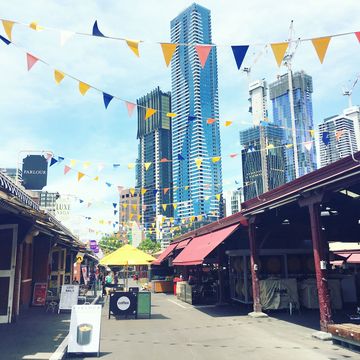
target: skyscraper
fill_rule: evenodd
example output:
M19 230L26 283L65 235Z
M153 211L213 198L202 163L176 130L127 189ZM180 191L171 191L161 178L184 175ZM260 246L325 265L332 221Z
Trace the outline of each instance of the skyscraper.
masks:
M205 214L216 219L222 212L222 202L218 194L222 194L222 167L221 160L213 162L211 158L221 156L220 149L220 134L218 121L208 125L207 119L219 119L218 88L217 61L216 47L212 48L203 69L201 66L195 46L183 46L179 45L172 59L172 112L177 114L172 123L173 163L174 201L177 205L175 212L175 217L180 218ZM193 4L171 21L171 43L200 44L212 44L210 10L196 4Z
M294 146L290 146L294 143L292 132L291 107L290 102L289 89L291 84L293 91L294 112L296 135L296 150L298 161L298 173L300 177L316 169L316 154L314 141L311 132L314 128L313 123L312 96L313 88L312 77L302 72L295 72L292 76L292 81L290 85L288 74L284 74L276 81L269 85L270 94L273 110L273 118L274 124L284 128L284 144L289 146L285 148L286 170L286 182L294 180L296 176L295 167Z
M149 228L150 224L155 222L157 217L161 215L168 217L173 217L173 201L172 196L173 192L172 179L171 126L171 118L165 115L171 111L171 96L169 92L162 92L159 87L137 100L138 110L138 126L137 139L139 139L137 177L137 185L140 196L140 206L141 222L145 228ZM148 119L144 120L146 108L151 108L159 110Z

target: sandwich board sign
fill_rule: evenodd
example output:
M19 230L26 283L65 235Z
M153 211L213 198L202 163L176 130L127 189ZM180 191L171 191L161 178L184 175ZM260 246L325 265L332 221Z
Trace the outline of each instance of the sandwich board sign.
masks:
M74 305L72 308L70 324L70 329L68 339L68 353L97 353L99 357L100 345L101 313L102 309L101 305Z
M79 291L79 285L62 285L60 297L59 309L58 312L60 312L60 310L71 310L73 305L77 305L78 301Z

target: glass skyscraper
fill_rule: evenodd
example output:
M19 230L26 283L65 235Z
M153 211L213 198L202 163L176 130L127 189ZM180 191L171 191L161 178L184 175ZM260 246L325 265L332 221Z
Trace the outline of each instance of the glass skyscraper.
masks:
M312 77L302 72L295 72L292 76L292 82L296 133L299 177L317 169L314 138L309 131L314 129L313 122L312 97L313 88ZM293 144L292 127L290 104L289 91L289 81L288 74L284 74L276 81L269 85L270 94L273 110L273 121L275 125L283 127L284 131L284 143L285 147L286 169L286 182L291 181L295 179L294 147L290 145ZM305 147L311 147L309 150Z
M173 57L171 70L172 80L172 112L177 114L172 123L174 202L178 204L175 213L175 218L181 218L205 214L214 219L222 215L222 199L218 200L216 194L222 194L222 161L212 162L211 157L220 156L220 133L218 121L210 125L206 122L208 118L219 119L217 59L216 47L212 48L204 68L202 68L194 45L190 46L179 45ZM194 3L171 21L171 42L184 44L212 44L210 11ZM199 169L194 159L203 160Z

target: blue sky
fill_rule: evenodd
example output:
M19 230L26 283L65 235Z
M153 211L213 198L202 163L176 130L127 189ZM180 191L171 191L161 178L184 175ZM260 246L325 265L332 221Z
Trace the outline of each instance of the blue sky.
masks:
M107 187L104 181L127 187L134 186L134 171L127 170L127 163L135 161L137 151L136 128L137 124L136 113L129 119L123 102L113 100L105 111L101 94L91 89L84 97L79 94L77 82L66 77L60 85L55 85L52 69L41 63L36 63L31 71L27 72L25 52L17 47L0 44L0 115L2 142L0 153L0 166L14 166L23 150L52 150L56 156L79 160L76 169L92 176L100 175L99 183L86 178L77 183L75 170L63 176L64 163L51 167L47 190L73 195L93 203L90 207L74 204L76 211L76 224L101 230L105 226L99 226L97 219L114 219L112 203L118 201L116 186ZM170 1L156 0L108 1L53 1L49 0L27 1L0 2L0 17L24 23L36 22L46 27L85 33L91 32L94 21L98 21L100 29L105 35L145 40L140 46L140 58L136 58L123 42L76 35L61 48L58 31L34 31L25 26L15 25L13 31L13 41L58 69L111 94L133 102L159 85L163 91L171 90L170 68L166 68L158 42L170 41L170 21L193 2L184 0ZM282 1L271 2L255 0L247 2L233 0L215 1L198 1L212 12L213 43L218 44L218 61L220 112L221 123L228 119L234 122L230 127L221 127L224 189L232 189L240 178L241 168L240 156L232 160L228 155L240 151L238 132L251 124L251 118L248 112L248 81L261 78L271 82L285 71L284 67L278 68L271 50L262 44L287 40L290 20L294 20L295 35L304 39L352 31L360 31L360 17L358 0L347 0L341 4L337 1ZM360 46L354 35L332 38L323 66L321 65L310 42L300 43L293 64L293 70L304 70L313 77L314 92L313 97L314 120L316 125L326 117L342 112L348 101L342 95L342 87L359 74ZM229 45L252 44L244 61L244 66L253 66L250 78L237 68ZM353 104L360 104L360 86L353 91ZM106 167L99 173L95 164L103 163ZM93 164L87 169L83 169L83 161L89 161ZM87 223L82 216L92 216L95 220ZM121 163L120 168L113 170L112 163ZM5 35L1 26L0 34Z

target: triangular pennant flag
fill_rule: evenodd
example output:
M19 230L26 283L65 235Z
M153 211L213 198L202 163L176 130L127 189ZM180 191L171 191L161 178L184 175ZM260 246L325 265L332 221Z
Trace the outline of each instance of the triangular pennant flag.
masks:
M10 41L4 37L0 35L0 40L1 40L7 45L8 45L12 42Z
M239 70L241 66L247 52L249 47L248 45L243 45L241 46L231 46L234 56L238 68Z
M71 169L72 168L66 165L64 167L64 175L66 175Z
M153 163L149 162L145 162L147 163L144 163L145 170L147 171L151 165Z
M137 204L133 204L132 207L135 212L137 209Z
M233 153L229 155L231 158L236 158L238 154L239 153Z
M134 109L136 106L136 104L126 101L125 100L125 104L127 108L129 118L130 117L131 117L133 113Z
M189 186L185 186L184 189L187 190L189 189Z
M316 51L321 64L322 64L328 47L331 37L321 37L323 38L318 38L312 39L312 42L314 47Z
M190 218L190 222L193 222L195 220L195 216L191 216Z
M54 70L54 77L57 84L61 84L59 83L62 81L65 76L66 75L62 72L58 70Z
M30 28L36 31L44 30L43 29L43 27L38 25L38 23L34 21L35 22L31 22L29 25Z
M160 44L162 49L165 62L167 67L168 67L171 61L173 55L176 49L176 46L178 45L171 43L162 43Z
M227 127L231 125L232 125L233 122L231 121L225 121L224 126Z
M71 159L70 161L70 165L71 167L75 167L76 165L76 160Z
M117 203L113 203L113 207L116 208L118 204Z
M92 180L97 181L99 180L99 176L97 176Z
M99 163L97 167L97 168L99 172L102 171L103 167L104 169L104 164L100 163Z
M85 162L83 162L83 168L86 169L92 164L88 161Z
M222 194L216 194L215 196L218 201L220 201L221 195Z
M145 211L146 211L147 207L147 205L142 205L142 210Z
M61 31L60 34L60 45L63 46L64 46L67 41L72 37L76 34L75 33L70 31Z
M165 212L167 208L167 204L162 204L162 207Z
M50 166L50 167L58 162L58 160L56 160L56 159L52 157L51 159Z
M190 115L188 117L188 121L192 121L196 120L196 116Z
M273 144L269 144L266 146L266 150L269 150L274 149L274 145Z
M172 117L171 118L178 116L177 115L176 113L169 112L165 115L168 117Z
M322 133L322 139L323 143L327 146L330 142L330 133L326 131Z
M84 96L89 89L90 89L90 85L87 84L83 82L79 81L79 89L80 93Z
M116 169L120 167L120 164L116 163L117 164L113 164L113 168Z
M2 21L5 32L6 33L9 40L12 41L12 30L14 23L13 21L3 20Z
M208 57L212 47L211 45L196 45L195 48L197 52L200 62L202 68L204 68Z
M160 162L160 163L164 163L169 162L171 161L169 160L165 157L161 159Z
M117 186L118 191L121 195L121 193L124 188L123 186Z
M169 188L163 188L163 190L164 196L169 190Z
M105 35L101 33L98 27L97 20L96 20L93 26L93 28L92 35L95 36L105 37Z
M177 204L175 203L173 203L173 205L174 211L177 207Z
M339 141L343 134L344 130L339 130L335 132L335 136L337 141Z
M129 219L132 220L132 219L135 214L130 214Z
M312 141L309 141L304 143L304 147L309 151L311 150L313 144Z
M138 215L138 221L140 221L142 216L143 215Z
M134 188L130 188L129 190L132 196L134 196L135 192L135 189Z
M145 120L147 119L153 115L157 112L157 110L150 108L146 108Z
M158 189L154 189L153 192L153 194L155 197L158 191Z
M216 122L216 120L212 118L208 118L210 119L207 119L207 124L214 124L212 123Z
M212 157L212 162L215 163L217 162L222 158L218 156L216 157Z
M80 181L83 176L84 178L85 174L81 172L78 172L78 181Z
M33 66L39 59L28 53L26 54L27 56L27 64L28 72Z
M90 201L88 204L87 202L87 207L89 208L92 204Z
M104 92L103 93L103 99L105 108L107 109L107 108L109 104L113 98L113 96Z
M360 42L360 31L358 32L356 32L354 33L359 42Z
M135 165L134 163L128 163L127 167L129 168L127 169L132 169L136 166Z
M180 154L178 154L178 160L183 161L181 160L185 160L183 156Z
M79 199L79 203L83 203L84 201L85 200Z
M284 42L280 43L276 43L270 44L274 55L277 63L280 68L280 66L283 60L285 54L288 47L289 42Z
M203 159L201 158L197 158L194 160L198 169L200 169Z
M313 137L314 137L315 133L315 130L311 129L313 130L309 130L310 136Z
M65 158L60 156L58 156L58 161L59 163L63 161L64 161Z
M117 210L114 210L114 215L115 215L119 212Z
M129 206L127 205L129 204L126 203L122 204L123 208L125 208L125 209Z
M139 42L141 41L131 40L126 40L126 42L128 46L134 53L137 57L141 56L139 54L139 48L138 50Z
M144 195L147 191L147 189L146 188L142 188L141 190L141 194Z

